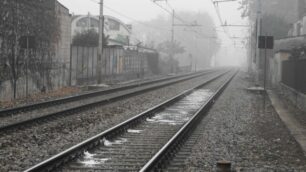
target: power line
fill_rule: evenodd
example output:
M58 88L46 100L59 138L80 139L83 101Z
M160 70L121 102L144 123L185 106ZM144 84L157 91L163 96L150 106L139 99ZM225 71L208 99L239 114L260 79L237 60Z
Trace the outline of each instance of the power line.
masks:
M137 20L131 17L124 14L123 13L113 9L111 7L107 6L104 3L104 7L109 10L123 17L125 17L125 18L137 23L147 27L152 28L159 30L170 31L167 29L158 27L144 23ZM95 0L89 0L95 3L99 4L100 3Z
M168 9L157 3L155 2L157 1L151 0L153 3L162 9L166 12L170 14L171 15L173 15L173 11ZM188 22L185 21L180 17L174 14L174 18L180 21L181 21L181 22L186 24L187 23L188 25ZM171 8L170 4L168 3L167 3L170 8Z
M105 5L104 6L104 7L113 12L132 21L133 21L147 27L154 28L158 30L162 30L169 31L168 29L158 27L151 25L138 21L135 19L126 15L111 8Z
M101 3L95 0L89 0L95 3L99 4Z
M170 9L174 9L167 0L166 2L167 4Z
M222 26L225 25L223 23L221 15L219 8L218 9L216 4L219 4L215 2L219 2L217 1L211 0L212 4L214 7L215 11L217 15L222 28L225 34L230 40L235 41L233 40L232 40L230 35L227 29L224 29L226 28ZM223 2L227 2L227 0L225 1L221 1ZM230 1L232 0L228 0Z

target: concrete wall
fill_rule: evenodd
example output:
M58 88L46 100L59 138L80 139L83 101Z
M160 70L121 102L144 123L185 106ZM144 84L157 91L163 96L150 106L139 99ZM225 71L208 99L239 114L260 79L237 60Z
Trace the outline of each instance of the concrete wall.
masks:
M292 103L301 110L306 112L306 95L296 91L293 89L289 87L284 84L281 83L278 88L280 94L285 98Z
M70 54L71 36L71 16L68 9L57 2L56 8L56 12L60 23L60 28L61 34L60 39L56 45L56 58L63 62L65 62L69 64L70 58Z
M274 57L269 59L270 60L269 73L270 82L272 87L274 88L278 87L281 82L282 76L282 62L289 59L290 53L281 51L275 54Z
M291 55L289 51L285 51L281 50L276 52L273 58L270 58L269 71L269 80L272 87L274 89L280 94L281 94L283 98L292 103L297 107L302 110L306 112L306 95L297 91L290 87L282 83L282 62L289 59L290 55ZM286 41L284 40L281 41L282 44L285 44L282 41ZM293 41L289 39L289 42ZM287 48L291 46L287 45ZM280 42L279 40L278 43Z
M69 75L69 68L63 69L65 68L57 68L53 70L52 69L50 79L51 81L51 85L49 85L48 90L51 90L61 88L67 86ZM10 81L8 80L0 83L0 100L3 101L13 100L13 86L12 86ZM17 83L16 98L21 98L26 96L26 77L22 77L18 79ZM37 81L35 81L30 75L28 78L28 95L39 93L40 93L42 89L37 87ZM45 80L44 83L47 83L46 79L40 78L40 80Z
M68 9L58 2L56 0L55 10L60 26L60 39L55 43L55 55L52 59L52 63L48 67L52 68L50 72L50 77L48 82L46 77L31 76L28 77L28 93L31 94L35 93L40 92L41 88L37 88L37 85L48 85L48 89L55 89L67 86L69 83L69 75L70 55L71 33L71 17ZM13 89L10 81L2 81L0 84L0 100L9 100L13 99ZM17 98L26 96L26 80L23 76L17 80ZM37 84L38 81L41 84ZM35 79L31 78L37 78Z
M306 112L306 95L297 91L290 87L282 83L282 62L289 59L290 53L282 51L280 51L275 54L274 58L270 59L269 74L269 80L272 87L272 89L276 90L283 98L292 103L297 107L302 110Z
M60 28L61 34L59 42L56 45L56 57L57 61L61 63L63 65L62 68L63 72L62 79L61 79L64 83L59 84L66 87L69 83L69 75L68 71L70 64L70 56L71 36L71 16L68 9L58 2L56 4L56 13L58 17L60 24Z

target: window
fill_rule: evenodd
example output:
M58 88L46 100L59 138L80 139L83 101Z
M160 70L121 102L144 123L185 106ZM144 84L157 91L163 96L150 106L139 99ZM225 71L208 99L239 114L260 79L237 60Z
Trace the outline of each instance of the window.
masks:
M110 19L109 19L108 23L110 31L111 30L115 30L119 31L120 29L120 23L114 20Z
M79 27L87 27L88 25L88 18L86 17L87 18L83 18L78 21L76 25Z
M99 27L99 21L97 19L91 18L90 22L90 26L93 27Z

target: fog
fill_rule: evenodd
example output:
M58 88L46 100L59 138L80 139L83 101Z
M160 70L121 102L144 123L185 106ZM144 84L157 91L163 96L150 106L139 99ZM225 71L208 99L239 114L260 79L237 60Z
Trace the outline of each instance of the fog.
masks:
M221 23L245 25L248 24L247 20L241 18L241 13L238 9L240 5L238 2L219 3L218 8L219 16L211 1L197 0L169 0L168 3L162 2L157 2L163 7L169 10L174 9L179 14L189 14L191 17L178 16L186 21L191 23L196 20L200 21L202 19L196 18L197 19L192 18L192 15L204 14L206 17L202 23L198 23L208 27L209 29L205 28L174 28L180 34L176 34L175 39L185 45L186 51L183 55L179 55L178 59L181 65L185 65L191 63L188 59L188 54L193 54L201 64L198 66L206 67L208 63L213 66L215 64L219 66L238 66L246 63L246 43L246 37L249 31L248 28L221 27ZM146 43L153 40L147 40L146 34L152 32L152 28L144 27L138 22L147 23L149 26L155 19L155 26L154 32L160 32L163 38L168 38L170 41L171 19L170 14L149 0L131 0L127 1L117 0L105 0L104 5L105 3L104 14L114 16L129 24L133 24L133 30L137 32L132 36L136 37L140 41ZM90 13L96 16L99 12L98 0L61 0L59 1L69 8L71 13L76 14L86 14ZM194 39L195 35L194 30L198 31L205 34L209 37L214 37L214 33L217 38L206 40L200 37L199 42L195 41L186 46L183 40L187 37ZM160 25L156 22L160 18L164 18L166 22ZM216 34L214 32L207 34L211 29L217 30ZM156 45L162 42L155 39L154 41ZM211 20L212 22L205 23L205 20ZM204 50L204 53L196 50L197 49ZM209 52L205 51L213 47ZM230 37L240 37L234 39ZM211 40L213 43L209 46ZM179 24L181 22L175 21ZM203 55L199 55L201 52Z

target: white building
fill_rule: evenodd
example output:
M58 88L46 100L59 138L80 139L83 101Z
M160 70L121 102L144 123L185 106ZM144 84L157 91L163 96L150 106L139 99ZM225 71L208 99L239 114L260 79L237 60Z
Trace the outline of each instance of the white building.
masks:
M109 37L108 44L109 45L129 45L131 34L132 34L130 25L127 25L120 20L114 17L110 16L104 16L104 34ZM99 23L99 17L88 14L89 15L79 15L73 16L71 25L72 33L71 31L72 38L78 33L82 32L83 31L93 29L97 31L98 33Z

